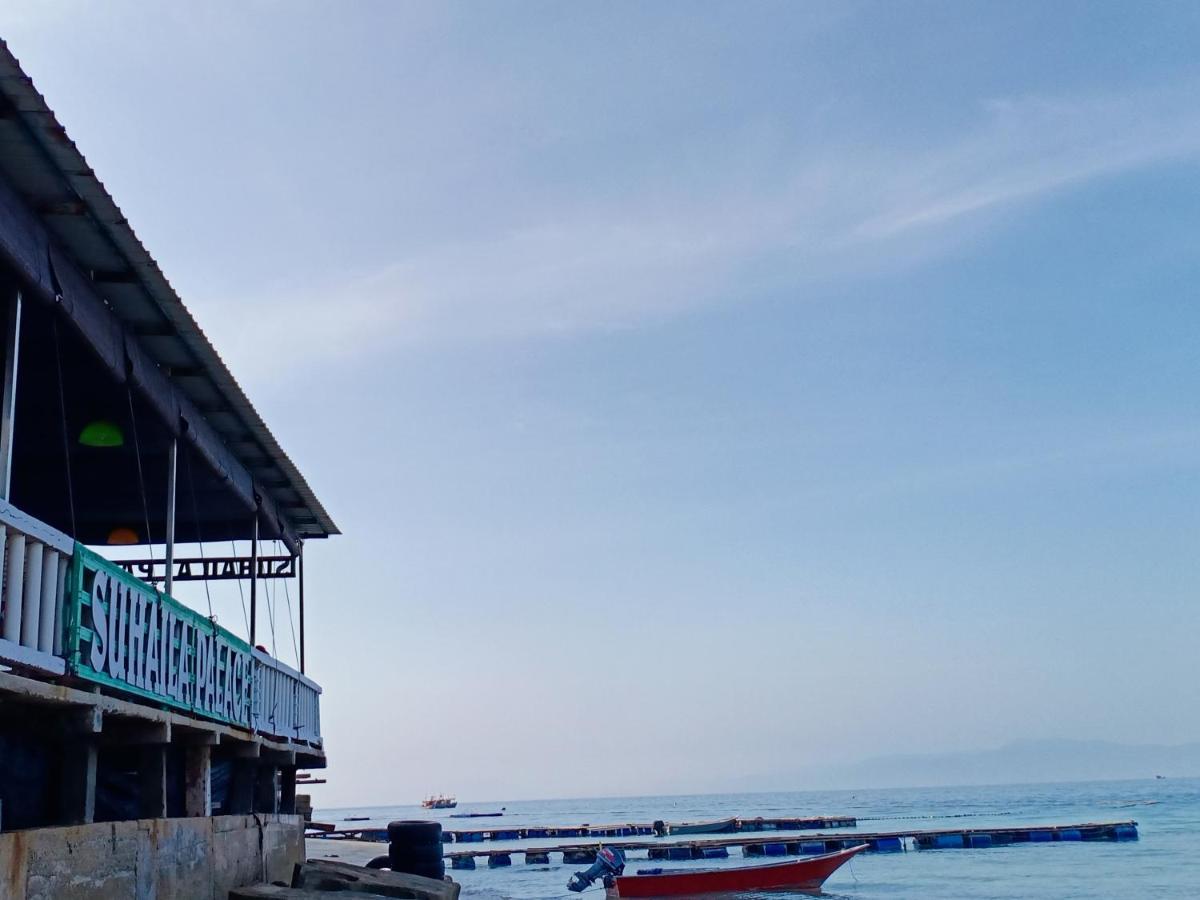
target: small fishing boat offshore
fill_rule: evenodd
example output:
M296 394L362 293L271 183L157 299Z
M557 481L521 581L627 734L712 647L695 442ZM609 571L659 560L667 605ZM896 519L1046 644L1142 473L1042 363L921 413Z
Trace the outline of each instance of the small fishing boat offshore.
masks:
M624 875L625 859L623 852L616 848L603 848L598 852L596 861L588 870L575 873L568 883L568 889L574 892L584 891L597 880L602 880L608 900L620 898L647 898L693 896L722 893L778 890L819 891L824 882L840 867L870 846L866 843L831 853L773 864L703 869L643 869L632 875Z
M454 809L457 805L456 797L440 795L430 796L421 802L422 807L428 809Z

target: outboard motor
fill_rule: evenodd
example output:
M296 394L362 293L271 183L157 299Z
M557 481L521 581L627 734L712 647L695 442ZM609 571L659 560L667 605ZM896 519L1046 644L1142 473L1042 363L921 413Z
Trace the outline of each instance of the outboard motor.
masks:
M623 873L626 859L621 849L604 847L598 851L596 860L588 870L574 873L568 884L568 889L573 892L582 892L590 886L599 878L603 878L603 883L606 888L611 888L616 876Z

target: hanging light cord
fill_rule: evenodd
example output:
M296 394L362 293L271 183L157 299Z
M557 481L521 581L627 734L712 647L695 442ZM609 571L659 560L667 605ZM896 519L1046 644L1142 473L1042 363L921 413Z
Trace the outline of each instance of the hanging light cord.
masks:
M140 494L142 503L146 530L146 540L151 560L154 561L153 543L151 533L147 499L138 431L132 396L131 386L127 383L127 398L134 441Z
M66 414L64 381L61 356L61 351L57 318L51 319L55 354L60 420L65 466L67 491L71 526L73 539L78 537L74 494L70 448L69 428Z

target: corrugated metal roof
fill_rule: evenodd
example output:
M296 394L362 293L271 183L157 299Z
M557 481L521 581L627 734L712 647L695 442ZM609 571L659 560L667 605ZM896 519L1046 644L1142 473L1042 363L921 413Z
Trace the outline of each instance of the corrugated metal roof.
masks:
M6 140L3 165L15 186L81 269L91 274L95 289L175 385L198 407L232 454L250 473L258 490L269 495L300 538L316 538L341 533L297 468L280 446L219 355L115 203L4 42L0 40L0 93L17 115L27 140Z

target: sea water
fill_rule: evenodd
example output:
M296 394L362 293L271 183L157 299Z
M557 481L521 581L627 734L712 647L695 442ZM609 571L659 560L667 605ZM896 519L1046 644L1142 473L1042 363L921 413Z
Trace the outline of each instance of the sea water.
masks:
M530 801L461 802L456 810L431 811L412 806L320 810L314 818L341 826L345 817L368 816L363 825L383 825L396 818L437 818L448 829L666 821L703 821L730 817L857 816L858 831L869 832L953 828L981 828L1137 820L1140 838L1137 842L1061 842L974 849L954 849L862 854L827 880L823 896L836 900L875 900L879 898L944 898L948 900L1012 900L1028 898L1200 898L1200 779L1154 779L1134 781L909 789L796 792ZM450 872L462 885L464 898L558 898L571 896L564 886L573 871L587 866L563 865L554 854L550 865L525 865L522 856L514 853L512 867L489 869L481 859L479 869ZM764 860L742 859L739 848L731 848L728 861L646 862L644 851L633 853L626 870L663 865L674 868L753 865ZM447 850L556 845L556 839L447 846ZM450 819L451 813L496 811L505 806L503 818ZM782 896L777 892L740 898Z

